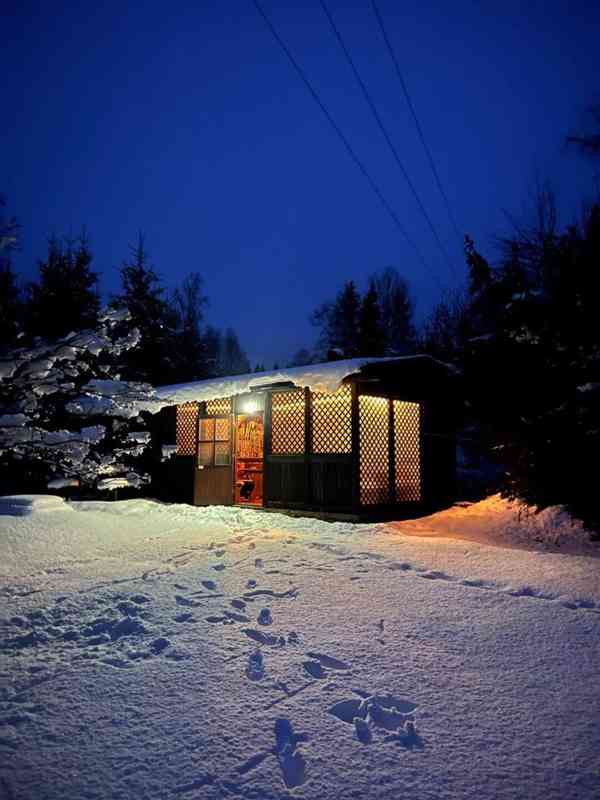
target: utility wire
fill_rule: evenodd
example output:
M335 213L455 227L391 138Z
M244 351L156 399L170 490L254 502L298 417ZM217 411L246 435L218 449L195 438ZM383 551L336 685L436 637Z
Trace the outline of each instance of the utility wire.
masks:
M375 119L391 151L393 156L405 179L431 231L442 254L451 270L454 271L454 266L428 213L415 187L383 122L372 97L362 78L337 26L324 0L320 0L321 6L341 47Z
M425 151L436 183L445 204L451 224L460 242L462 248L464 244L464 237L459 230L446 193L444 189L430 149L426 142L423 130L420 123L405 81L401 69L385 27L381 14L377 5L376 0L371 0L371 4L385 42L388 51L394 64L395 70L399 80L407 103L417 130L420 140Z
M299 64L277 31L258 0L253 0L254 5L274 37L288 58L315 101L342 142L345 148L377 196L380 202L392 219L396 227L414 251L424 267L431 272L439 287L443 288L437 274L432 271L416 243L405 230L398 216L365 166L356 153L343 132L336 122Z

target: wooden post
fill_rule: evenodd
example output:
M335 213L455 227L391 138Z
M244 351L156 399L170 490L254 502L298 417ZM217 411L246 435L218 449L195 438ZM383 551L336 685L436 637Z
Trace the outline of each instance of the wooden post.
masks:
M388 498L388 502L393 505L396 501L395 474L395 440L394 417L394 404L392 398L388 398L388 479L389 483Z
M264 431L263 454L263 506L268 506L268 501L267 499L270 495L269 487L270 469L270 463L269 458L271 451L271 431L272 427L271 423L272 407L272 392L266 390L264 404Z
M353 479L352 482L352 500L353 512L358 514L360 510L360 455L359 418L359 399L358 384L354 381L351 385L351 414L352 458Z
M312 500L311 466L312 440L312 394L309 388L305 386L304 393L305 429L304 453L305 463L305 478L306 494L304 501L307 506L312 506Z

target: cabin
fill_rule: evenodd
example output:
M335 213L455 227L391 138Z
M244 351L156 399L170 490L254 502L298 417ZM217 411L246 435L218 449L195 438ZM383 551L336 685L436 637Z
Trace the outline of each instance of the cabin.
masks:
M427 355L393 358L353 359L158 388L158 398L165 406L158 415L154 439L164 455L159 489L163 498L203 506L232 505L351 520L411 516L447 505L454 501L456 480L455 433L456 427L455 370Z

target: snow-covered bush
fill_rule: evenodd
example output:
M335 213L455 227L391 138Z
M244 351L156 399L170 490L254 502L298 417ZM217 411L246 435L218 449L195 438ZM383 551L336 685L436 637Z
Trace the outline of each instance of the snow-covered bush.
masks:
M37 342L33 347L12 350L0 362L0 493L50 489L61 490L78 488L88 491L128 487L139 488L150 479L147 472L151 436L140 407L152 400L154 390L149 384L119 380L119 363L124 353L138 345L140 338L138 329L130 329L128 311L112 309L100 315L98 329L70 334L52 343Z

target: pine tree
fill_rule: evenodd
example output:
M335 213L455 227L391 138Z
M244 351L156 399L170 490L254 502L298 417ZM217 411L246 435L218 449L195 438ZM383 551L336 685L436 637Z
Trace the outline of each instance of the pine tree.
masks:
M218 329L208 324L205 330L202 339L203 349L205 361L207 377L216 377L222 374L221 371L220 358L222 347L222 334Z
M237 335L232 328L227 328L223 337L220 356L220 375L233 375L249 373L251 370L249 361L239 342Z
M413 320L414 310L407 283L394 267L388 267L370 276L370 284L373 284L377 292L382 324L387 347L387 354L392 355L402 355L414 352L416 344L416 333Z
M20 293L12 266L11 254L18 246L18 232L19 226L15 218L6 219L0 216L0 354L14 345L18 333L19 323L21 318L22 308ZM7 204L0 194L0 209Z
M318 307L310 316L311 323L319 329L318 349L323 360L328 360L335 356L349 358L356 356L359 349L359 323L361 299L353 281L347 281L333 303L327 302Z
M150 263L143 234L139 233L137 244L130 247L131 255L129 260L123 262L120 270L122 286L120 294L113 298L112 305L117 308L127 308L131 315L132 324L141 332L141 342L139 347L129 353L124 365L124 376L130 379L145 381L157 385L168 383L173 379L177 366L174 362L174 330L177 324L177 319L164 296L165 290L158 275Z
M330 345L332 349L340 349L346 357L351 358L357 356L359 349L360 309L361 299L353 281L345 282L345 284L332 309Z
M369 357L384 356L386 351L386 338L381 316L377 291L374 282L371 282L368 290L361 302L359 326L360 331L359 340L359 355Z
M600 442L597 421L600 416L600 337L597 321L597 298L600 291L600 277L596 268L600 258L600 206L593 206L580 223L562 232L539 217L531 229L519 227L509 241L504 261L485 278L471 295L470 323L487 333L470 339L462 364L470 405L487 430L491 447L504 469L503 490L507 496L519 498L539 508L562 503L590 525L600 527L595 476L589 465L595 458ZM481 266L481 255L470 261Z
M423 327L419 342L419 350L443 361L456 363L463 357L465 345L471 333L468 299L465 292L460 290L445 292L440 300L434 307L425 321Z
M492 271L488 263L476 250L473 240L469 235L465 235L465 239L464 246L469 276L469 293L474 297L488 289L492 280Z
M30 283L27 292L26 316L28 333L52 341L72 331L88 329L97 325L100 303L97 288L98 276L91 268L93 257L85 230L77 240L68 239L60 240L54 236L49 240L46 260L39 262L39 281Z
M197 273L192 273L185 278L180 287L175 290L172 300L172 306L176 327L176 331L172 341L174 346L174 351L172 355L173 371L171 378L174 382L182 382L192 380L197 380L210 376L206 357L205 344L201 331L201 324L203 316L203 309L207 301L202 288L203 284L201 276Z

